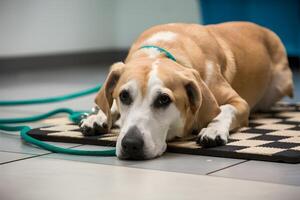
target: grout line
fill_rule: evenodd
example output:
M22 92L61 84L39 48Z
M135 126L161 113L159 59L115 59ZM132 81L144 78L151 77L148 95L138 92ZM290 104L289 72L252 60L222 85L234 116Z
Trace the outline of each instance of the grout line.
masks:
M26 153L15 152L9 151L0 151L3 152L12 153L16 153L26 155L33 155L28 157L27 157L14 160L1 163L0 164L1 165L7 164L15 162L29 159L33 158L40 157L51 154L53 154L56 152L51 152L37 155ZM70 147L68 148L74 148L79 147L84 145L82 144L78 144L78 145Z
M0 152L9 153L13 153L20 154L29 155L36 156L34 155L39 155L41 154L33 153L22 152L14 151L4 150L0 150Z
M78 145L70 147L68 148L74 148L82 146L84 146L84 144L78 144Z
M205 174L205 175L209 175L222 170L235 166L236 166L243 163L247 162L250 160L246 160L239 162L225 167L217 170L215 170Z
M1 163L0 164L1 165L7 164L15 162L29 159L39 157L50 154L52 154L52 152L48 153L46 153L44 154L31 156L27 157L14 160Z

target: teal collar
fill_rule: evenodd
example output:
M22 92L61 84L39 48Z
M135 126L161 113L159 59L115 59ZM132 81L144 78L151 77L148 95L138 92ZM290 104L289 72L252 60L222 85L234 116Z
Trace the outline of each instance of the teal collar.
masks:
M161 52L163 52L166 56L168 58L176 62L176 60L174 56L169 52L163 48L159 47L160 46L150 45L145 45L143 46L142 46L138 49L149 48L154 48Z

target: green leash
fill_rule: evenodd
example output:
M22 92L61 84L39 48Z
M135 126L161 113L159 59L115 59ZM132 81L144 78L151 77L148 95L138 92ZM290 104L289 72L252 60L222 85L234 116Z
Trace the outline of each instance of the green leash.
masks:
M147 48L145 49L149 48L153 48L156 49L161 52L163 52L166 56L168 58L176 62L177 62L175 58L170 52L163 48L158 46L152 45L143 45L145 46L141 46L140 49Z
M41 104L58 102L72 99L88 95L94 93L96 93L101 87L101 85L98 85L98 86L82 91L65 95L61 96L46 98L41 98L25 100L20 100L4 101L0 101L0 106L11 106L22 105L26 105Z
M47 143L43 142L32 137L27 134L32 128L28 126L8 126L5 124L21 123L39 121L37 120L45 119L57 114L62 113L66 113L69 115L69 119L76 123L78 123L82 118L82 116L87 112L79 111L75 111L71 109L67 108L59 108L61 109L56 109L46 113L23 118L12 118L0 119L0 130L9 131L20 131L20 135L23 140L27 142L35 145L52 152L59 153L78 155L101 156L115 156L115 149L109 150L80 150L64 148ZM88 95L89 94L97 92L101 87L101 85L82 91L70 94L55 97L45 98L26 100L4 101L0 101L0 106L30 105L34 104L51 103L72 99Z

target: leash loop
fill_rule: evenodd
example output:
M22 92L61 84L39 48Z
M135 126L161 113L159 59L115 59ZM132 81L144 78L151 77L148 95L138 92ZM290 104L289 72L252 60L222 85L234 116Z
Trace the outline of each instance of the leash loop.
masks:
M116 156L115 149L107 150L80 150L67 148L63 148L58 146L43 142L32 137L27 134L31 129L31 127L25 125L17 126L8 126L5 124L23 123L28 122L32 122L48 118L57 114L61 113L65 113L69 115L69 119L75 123L79 123L81 119L85 116L87 112L83 111L75 111L71 109L67 108L59 108L46 113L41 114L28 117L20 118L4 118L0 119L0 130L9 131L11 132L16 131L20 131L20 135L23 140L27 142L52 152L76 155L101 156ZM96 92L102 87L99 84L98 86L85 90L78 92L65 95L61 96L47 98L33 99L26 100L0 101L0 106L6 106L29 105L37 104L52 103L77 98L91 94Z

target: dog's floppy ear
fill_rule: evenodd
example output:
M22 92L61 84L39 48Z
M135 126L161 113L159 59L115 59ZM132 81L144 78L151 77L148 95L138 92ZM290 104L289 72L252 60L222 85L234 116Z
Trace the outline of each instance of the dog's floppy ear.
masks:
M200 79L199 84L201 89L202 97L202 104L199 110L198 114L198 118L201 123L205 126L215 118L221 111L219 106L214 96L207 86L204 82L204 81Z
M190 109L193 113L193 114L197 115L197 121L203 126L205 126L210 122L220 113L220 109L218 104L214 96L202 79L197 71L191 69L192 75L193 73L192 78L190 75L189 81L185 83L185 89L189 100L190 108Z
M189 107L193 114L195 114L199 109L202 103L202 101L201 92L199 87L196 81L192 80L191 80L184 84L185 89L188 99L189 103Z
M95 99L95 102L100 109L106 114L107 120L108 129L110 129L112 125L111 112L111 108L113 101L113 92L118 81L121 75L124 70L124 63L120 62L116 63L111 66L110 72L106 80L102 86Z

